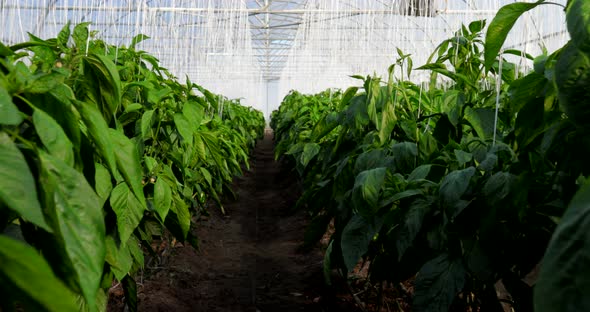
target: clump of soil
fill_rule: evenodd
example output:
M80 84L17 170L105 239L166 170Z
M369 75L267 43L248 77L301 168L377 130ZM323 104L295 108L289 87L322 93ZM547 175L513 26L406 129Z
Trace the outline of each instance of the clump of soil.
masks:
M165 263L145 268L144 275L137 278L138 286L139 311L349 311L360 311L350 293L350 289L342 282L328 288L324 283L322 264L323 254L319 247L309 252L301 251L302 238L308 220L303 212L292 213L291 209L300 194L300 190L295 174L274 161L272 134L268 134L258 144L253 154L250 171L246 171L243 177L236 179L233 189L238 196L237 200L224 202L226 214L222 215L218 208L211 208L209 217L200 219L194 233L200 242L200 250L178 244L169 247L170 255ZM110 292L109 311L124 311L123 291L115 287Z

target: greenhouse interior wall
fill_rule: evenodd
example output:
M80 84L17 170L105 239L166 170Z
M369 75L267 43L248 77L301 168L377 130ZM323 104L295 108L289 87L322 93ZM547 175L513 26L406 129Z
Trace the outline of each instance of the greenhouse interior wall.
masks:
M173 0L2 0L0 4L0 41L9 44L26 41L29 33L41 38L53 38L68 21L74 24L88 21L95 36L115 45L129 45L134 35L145 34L151 38L138 44L140 48L157 57L169 71L181 80L186 76L214 92L233 98L239 98L243 104L262 110L267 118L291 89L309 93L361 83L350 76L376 74L386 79L388 66L396 61L398 47L404 54L411 54L415 67L425 64L430 54L441 41L452 36L463 24L482 19L490 20L501 6L515 2L511 0L399 0L392 1L372 0ZM504 49L517 49L536 56L545 48L551 52L568 41L563 11L556 6L547 5L528 12L517 23L504 45ZM428 72L415 70L411 78L415 81L424 81L428 76ZM523 57L518 63L525 72L533 65ZM556 3L565 4L565 0L557 0Z

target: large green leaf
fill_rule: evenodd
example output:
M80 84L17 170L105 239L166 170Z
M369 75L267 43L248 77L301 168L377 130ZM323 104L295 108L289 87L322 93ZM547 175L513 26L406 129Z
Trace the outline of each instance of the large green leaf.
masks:
M84 58L86 74L90 72L94 77L94 81L99 84L91 89L97 91L95 99L98 101L103 115L107 121L110 121L111 117L116 113L121 103L122 91L121 79L120 79L118 71L113 61L106 56L97 54L90 54Z
M43 111L36 109L33 114L33 122L36 131L43 144L52 155L63 161L70 166L74 166L74 158L73 145L60 125L50 116Z
M184 145L185 144L192 145L193 143L193 130L190 123L186 117L182 114L178 113L174 115L174 122L176 126L176 128L183 140Z
M190 102L189 100L183 107L182 114L183 114L191 126L194 131L196 131L199 127L204 116L204 112L202 107L195 102Z
M73 30L72 37L74 41L75 45L80 51L85 52L86 50L87 42L89 34L88 27L89 24L90 26L90 22L84 22L76 25Z
M92 105L79 101L75 101L76 107L80 113L80 116L87 128L87 134L95 144L97 153L102 157L112 174L117 174L117 161L113 144L107 123L100 112Z
M111 176L108 170L103 165L99 163L95 163L95 190L97 194L101 200L101 205L102 207L110 195L113 188L113 184L111 180Z
M354 215L343 229L341 240L341 247L344 263L349 272L353 270L357 263L366 252L373 237L379 230L381 228L382 222L375 222L372 218L369 220L359 215Z
M155 184L154 189L154 204L156 212L160 216L161 220L165 220L172 203L172 191L170 187L167 182L163 179L158 179Z
M23 120L23 118L20 112L16 106L12 101L12 97L5 88L4 89L0 83L0 125L16 125L20 124Z
M466 278L466 271L460 258L454 259L447 254L442 254L428 262L420 269L415 282L415 290L413 304L413 311L422 312L420 311L435 312L447 312L454 299L464 286Z
M405 216L404 220L396 239L396 245L398 257L400 261L408 248L412 246L415 239L422 228L423 220L427 213L431 210L432 202L422 198L414 200L410 206L408 211Z
M567 27L573 43L582 51L586 53L590 53L590 2L583 0L569 0L566 15Z
M359 213L366 215L372 215L378 207L379 194L384 182L386 173L386 168L376 168L361 172L356 178L353 189L353 202L355 206L359 211Z
M117 224L120 240L124 242L128 241L130 236L139 224L142 218L145 207L130 190L126 183L121 183L112 190L110 200L111 206L117 217Z
M448 207L453 207L461 198L461 197L466 191L469 185L471 179L476 171L474 167L470 167L462 170L453 171L443 178L439 191L440 196L444 204ZM451 215L456 215L456 212L452 212Z
M143 140L146 140L152 137L151 129L152 123L152 119L154 112L154 110L148 110L143 113L141 120L141 135Z
M144 206L146 205L143 191L143 187L141 183L143 175L139 154L135 144L122 133L114 129L109 129L110 136L115 149L117 167L123 176L126 182L136 196L140 203Z
M486 72L491 69L501 48L505 41L508 34L520 16L527 11L532 9L546 0L540 0L534 3L514 3L503 6L498 12L490 24L486 33L484 57L484 63Z
M590 84L590 58L587 54L579 51L571 42L563 48L555 66L555 82L558 88L558 95L560 105L574 123L582 127L588 127L588 118L590 118L590 88L586 87Z
M301 155L301 163L305 168L313 158L319 153L320 149L320 145L316 143L306 143L303 148L303 152Z
M117 279L117 280L121 281L129 272L133 264L133 259L129 249L127 246L127 243L117 243L113 237L110 235L106 237L106 256L105 260L111 267L111 269Z
M167 216L166 223L167 228L170 229L177 239L182 241L186 240L188 232L190 228L190 224L191 218L188 205L184 202L182 198L178 196L173 196L173 203L170 210L171 210Z
M495 110L486 108L481 108L473 109L468 106L465 110L465 114L464 117L469 123L475 131L478 137L484 140L492 137L493 136L495 117Z
M381 121L381 127L379 130L379 138L382 145L388 143L391 133L396 125L397 119L395 112L395 104L391 98L385 102L382 110Z
M73 312L78 311L74 294L56 277L48 264L39 254L35 249L21 242L0 235L0 281L3 281L0 285L3 295L2 301L19 300L21 304L33 311Z
M567 311L590 311L590 299L587 295L590 291L590 281L588 277L590 272L590 232L590 183L587 179L585 184L574 196L552 237L541 264L539 278L534 289L534 299L535 311L542 312Z
M43 183L53 186L54 214L53 218L57 223L66 252L76 271L79 285L89 306L94 306L95 297L99 287L103 271L103 266L105 254L105 247L104 243L105 231L104 218L101 201L83 175L60 160L41 151L39 155L43 169Z
M52 232L44 217L37 195L35 180L23 155L14 142L10 139L6 133L0 131L0 177L2 177L0 184L0 201L28 221L44 229L49 232Z

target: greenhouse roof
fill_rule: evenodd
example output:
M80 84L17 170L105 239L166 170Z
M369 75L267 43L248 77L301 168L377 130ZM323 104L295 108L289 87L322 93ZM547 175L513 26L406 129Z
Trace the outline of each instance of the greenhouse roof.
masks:
M186 75L216 92L242 99L253 106L268 105L269 92L276 93L279 98L291 89L313 92L330 87L339 87L351 84L350 75L387 74L387 67L396 61L398 47L405 54L411 54L416 68L423 64L441 41L450 37L465 24L482 19L490 20L501 6L515 2L513 0L226 0L2 0L0 4L0 41L8 44L25 41L29 32L43 38L55 37L61 28L69 21L73 23L91 22L91 30L96 31L96 36L116 45L129 45L135 35L144 34L151 37L138 46L160 59L163 65L180 78ZM565 27L563 10L556 6L543 6L526 14L515 26L504 47L520 49L534 55L540 53L542 47L552 50L562 45L568 38ZM278 90L268 90L269 83L276 83ZM417 79L425 72L414 71ZM565 0L558 0L554 2L565 4ZM523 66L531 65L523 61Z

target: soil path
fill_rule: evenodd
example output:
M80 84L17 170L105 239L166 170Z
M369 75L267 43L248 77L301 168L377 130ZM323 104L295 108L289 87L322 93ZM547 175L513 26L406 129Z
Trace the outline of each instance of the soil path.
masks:
M307 221L303 214L293 214L288 212L300 194L294 174L284 170L274 159L272 134L268 134L259 142L253 154L250 171L245 171L243 176L235 181L234 190L239 198L235 201L227 201L224 205L227 215L221 215L216 207L211 208L211 217L199 221L195 233L200 241L200 251L187 247L174 247L168 263L139 283L139 311L350 311L345 302L336 299L323 287L322 256L320 250L304 253L298 251ZM110 310L115 311L111 303Z

